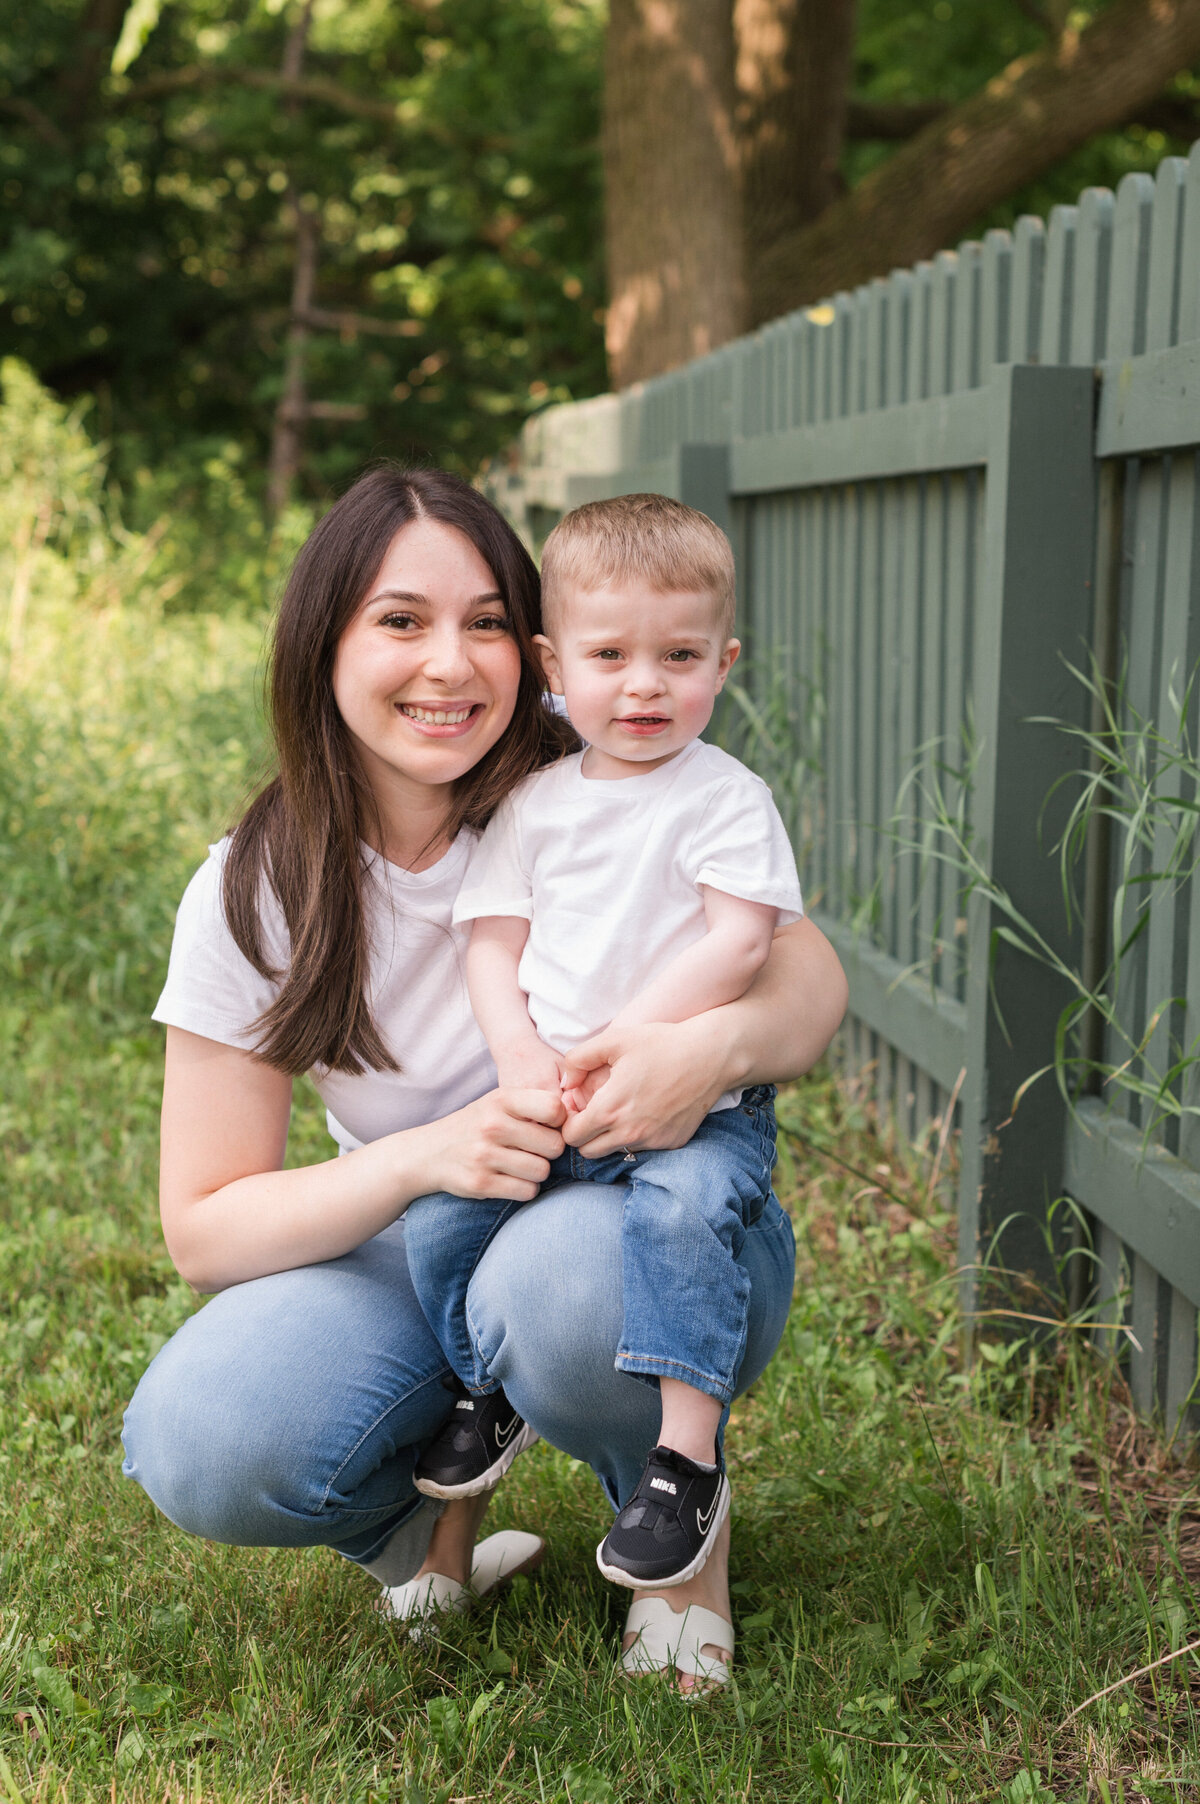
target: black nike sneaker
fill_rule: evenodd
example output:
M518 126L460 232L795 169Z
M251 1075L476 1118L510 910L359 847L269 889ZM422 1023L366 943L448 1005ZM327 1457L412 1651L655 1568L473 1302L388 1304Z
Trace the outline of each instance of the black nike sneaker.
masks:
M678 1586L697 1574L705 1565L729 1509L731 1492L722 1461L710 1472L677 1451L660 1445L652 1451L636 1491L619 1514L597 1552L598 1568L609 1581L632 1588Z
M512 1408L501 1389L484 1396L472 1396L461 1388L449 1419L417 1463L414 1475L415 1489L426 1495L448 1500L474 1496L494 1487L518 1454L537 1442L539 1435Z

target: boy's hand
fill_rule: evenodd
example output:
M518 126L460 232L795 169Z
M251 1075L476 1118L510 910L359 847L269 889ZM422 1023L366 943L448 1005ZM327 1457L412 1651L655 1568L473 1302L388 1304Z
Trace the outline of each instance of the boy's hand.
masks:
M604 1051L593 1051L600 1044L598 1036L569 1051L562 1060L562 1090L564 1101L570 1113L581 1113L611 1074L611 1066Z
M563 1063L560 1055L534 1035L500 1049L495 1056L499 1083L501 1089L532 1089L550 1091L556 1095L560 1094Z

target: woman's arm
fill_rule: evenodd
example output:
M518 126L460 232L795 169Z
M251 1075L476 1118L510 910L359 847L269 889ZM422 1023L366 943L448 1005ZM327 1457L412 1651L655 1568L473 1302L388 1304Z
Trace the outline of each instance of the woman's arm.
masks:
M261 1275L338 1257L375 1235L397 1218L415 1197L439 1189L465 1196L531 1200L563 1144L556 1127L566 1113L559 1099L545 1091L499 1090L439 1121L384 1137L346 1156L290 1171L282 1171L291 1103L291 1079L245 1052L175 1028L168 1028L162 1117L160 1203L167 1248L181 1275L199 1291L214 1291Z
M608 1066L609 1074L583 1111L569 1119L563 1133L568 1142L595 1158L624 1147L663 1148L684 1145L715 1101L727 1090L796 1078L810 1069L826 1050L844 1015L849 990L834 949L807 917L776 932L768 960L743 997L680 1024L645 1026L614 1034L609 1030L575 1051Z

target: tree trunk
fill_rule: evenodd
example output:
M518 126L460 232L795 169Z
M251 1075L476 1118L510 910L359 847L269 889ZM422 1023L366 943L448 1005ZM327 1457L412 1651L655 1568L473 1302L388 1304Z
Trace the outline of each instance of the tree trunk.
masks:
M267 511L276 520L286 506L303 459L306 424L311 412L307 392L307 346L311 331L306 316L311 312L315 288L319 234L318 219L303 210L298 193L290 186L288 198L294 221L295 255L284 385L275 413L267 480Z
M85 123L94 103L101 81L108 70L114 50L121 33L130 0L89 0L75 36L72 59L61 66L55 77L57 109L62 124L69 134L76 135Z
M1159 94L1170 77L1200 58L1200 0L1115 0L1084 31L1066 29L1054 43L1011 64L976 95L947 111L814 222L777 240L757 265L753 317L760 322L927 256L956 240L984 211L1036 177L1096 133L1114 128Z
M734 34L736 49L737 118L742 158L747 270L752 310L756 313L757 267L763 255L782 237L811 223L845 191L840 166L845 136L854 44L856 0L734 0Z
M748 311L742 261L742 221L734 105L731 0L612 0L608 37L604 136L609 294L606 340L613 384L620 387L707 352L746 329Z
M269 518L276 520L288 501L302 461L306 423L309 416L306 362L310 328L307 317L314 303L319 236L318 220L304 210L294 181L289 181L285 199L294 225L295 251L284 383L275 414L269 460L266 501ZM284 81L293 84L299 82L315 0L304 0L301 10L288 35L281 70ZM288 115L295 118L299 102L293 97L286 102Z

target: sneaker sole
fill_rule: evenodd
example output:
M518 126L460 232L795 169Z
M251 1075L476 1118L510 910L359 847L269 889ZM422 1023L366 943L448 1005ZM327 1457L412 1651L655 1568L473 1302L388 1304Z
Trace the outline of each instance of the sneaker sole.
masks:
M721 1490L718 1495L717 1512L708 1537L690 1564L675 1574L657 1578L635 1577L623 1568L608 1564L603 1557L605 1541L599 1544L596 1555L597 1565L602 1575L612 1583L631 1589L668 1589L684 1584L697 1575L706 1564L714 1548L719 1532L729 1513L731 1498L731 1488L727 1478L723 1478Z
M415 1489L424 1495L448 1501L473 1497L495 1487L519 1454L534 1445L541 1437L527 1422L495 1462L480 1475L469 1481L455 1485L439 1484L431 1479L414 1478Z

